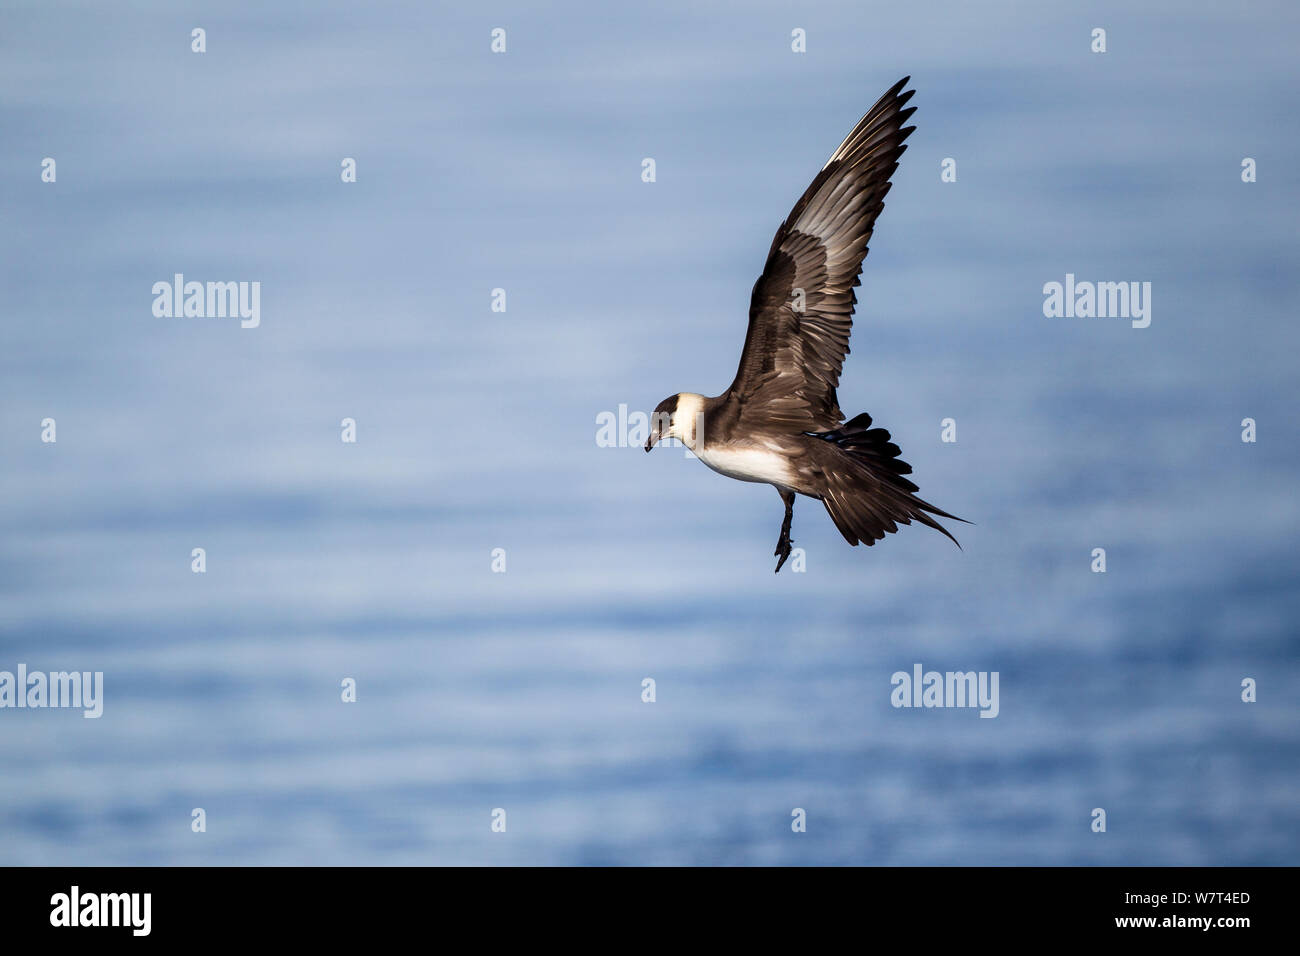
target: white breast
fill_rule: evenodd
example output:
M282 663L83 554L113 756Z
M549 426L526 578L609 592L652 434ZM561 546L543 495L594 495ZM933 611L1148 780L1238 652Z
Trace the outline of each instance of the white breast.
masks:
M768 483L789 488L795 484L794 473L787 458L779 453L760 447L712 446L704 449L698 456L703 463L716 472L743 481Z

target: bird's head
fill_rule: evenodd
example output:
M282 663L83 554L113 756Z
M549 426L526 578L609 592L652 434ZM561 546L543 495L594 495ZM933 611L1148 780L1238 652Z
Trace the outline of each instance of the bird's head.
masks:
M651 417L650 434L644 449L648 452L662 439L677 438L690 448L694 448L702 426L704 397L694 393L680 393L669 397L659 403Z

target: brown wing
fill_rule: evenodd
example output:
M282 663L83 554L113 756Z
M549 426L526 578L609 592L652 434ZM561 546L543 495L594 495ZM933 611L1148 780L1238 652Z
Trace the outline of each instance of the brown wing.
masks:
M728 394L739 406L740 417L756 413L799 432L832 430L844 420L835 395L851 331L856 286L874 224L912 128L902 126L916 108L903 108L915 91L900 92L911 78L906 76L881 97L836 150L777 231L765 267L752 292L748 332L737 375Z

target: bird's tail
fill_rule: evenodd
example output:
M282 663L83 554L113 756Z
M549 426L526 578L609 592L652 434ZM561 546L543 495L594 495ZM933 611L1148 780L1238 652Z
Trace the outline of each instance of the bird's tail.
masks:
M828 484L822 499L829 515L848 543L855 546L860 542L870 546L887 534L897 532L899 524L910 524L913 520L939 531L960 547L959 542L931 515L969 523L917 497L918 486L903 476L912 473L912 467L899 458L900 450L886 429L871 427L872 418L864 412L833 431L810 433L819 441L819 461Z

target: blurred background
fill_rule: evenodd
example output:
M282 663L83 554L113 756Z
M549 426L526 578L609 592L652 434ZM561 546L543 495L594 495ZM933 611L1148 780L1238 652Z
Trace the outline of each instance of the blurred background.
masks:
M105 712L0 710L0 864L1290 864L1300 863L1300 591L1295 301L1300 12L1291 4L1008 5L815 3L438 6L420 3L20 3L0 13L0 669L104 671ZM818 503L800 499L792 533L808 570L772 575L782 505L771 488L725 480L673 448L598 447L596 416L730 384L744 337L749 294L777 225L858 116L905 73L916 88L917 126L872 241L840 403L894 432L925 498L976 523L953 528L965 550L915 525L870 549L847 547ZM155 318L151 286L180 272L193 281L260 281L261 327L243 330L237 319ZM999 671L1002 711L892 709L890 674L925 669ZM1044 318L1042 286L1071 272L1081 280L1152 282L1152 321ZM357 159L357 183L340 182L342 158ZM1241 182L1242 158L1257 160L1258 183ZM506 29L507 53L489 52L494 27ZM39 440L44 418L57 419L57 444ZM190 572L194 547L207 549L207 573ZM1245 677L1258 680L1258 703L1240 701ZM57 183L40 181L42 158L57 160ZM1093 27L1107 30L1107 53L1091 53ZM1095 807L1107 810L1107 833L1090 832ZM940 441L942 419L956 419L957 442Z

